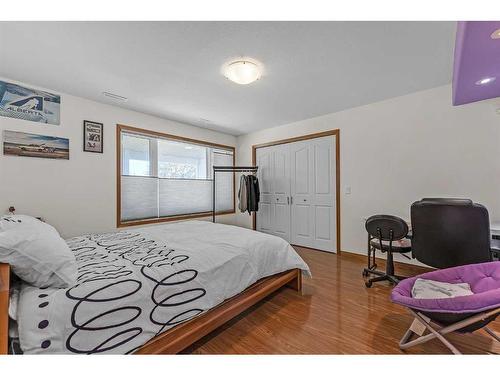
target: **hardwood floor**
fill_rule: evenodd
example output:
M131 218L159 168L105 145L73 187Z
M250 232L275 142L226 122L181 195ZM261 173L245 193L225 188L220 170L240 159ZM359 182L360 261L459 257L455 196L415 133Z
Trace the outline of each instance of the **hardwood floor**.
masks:
M314 278L303 277L304 284L302 295L291 289L284 288L273 294L260 303L187 349L184 353L215 354L398 354L405 353L399 349L398 342L413 320L407 310L390 302L389 297L391 288L388 283L377 283L370 289L365 288L361 273L364 266L364 259L344 252L342 256L302 248L296 249L310 267ZM500 353L500 345L480 330L468 335L450 334L450 339L462 353ZM448 349L436 339L422 345L411 348L406 353L436 353L449 354ZM421 273L421 269L413 266L398 264L396 270L398 274L409 276ZM488 326L500 333L500 320ZM379 267L384 267L381 261Z

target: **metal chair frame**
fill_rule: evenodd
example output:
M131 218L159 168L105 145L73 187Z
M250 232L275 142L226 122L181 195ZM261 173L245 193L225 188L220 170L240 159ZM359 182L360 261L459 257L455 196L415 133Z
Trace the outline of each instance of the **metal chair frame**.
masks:
M376 277L370 279L365 282L366 287L371 287L373 282L375 282L387 280L395 284L396 284L403 278L395 275L394 270L393 252L392 243L394 238L394 234L392 229L390 229L389 234L389 250L387 251L386 268L385 272L375 270L377 266L375 254L377 249L371 245L371 241L375 238L379 240L380 247L383 248L382 240L382 236L381 229L377 227L378 237L373 237L368 233L368 267L363 270L363 276L367 277L370 273L376 275Z
M371 274L376 275L373 278L366 280L365 284L368 288L372 286L373 282L383 281L387 280L394 284L396 284L404 278L394 274L394 261L393 254L394 250L392 241L407 237L408 231L406 223L405 226L406 234L401 233L402 237L398 234L398 238L394 238L394 230L389 227L388 235L384 236L380 227L376 227L377 236L373 236L368 230L368 243L367 247L368 257L367 267L363 270L362 274L365 278ZM380 246L380 252L387 252L386 267L385 272L375 270L377 267L376 258L376 248L372 245L372 241L374 238L378 239ZM383 241L389 241L389 246L388 250L383 250L384 248ZM401 220L400 218L392 217L392 219ZM368 222L372 217L366 220ZM404 255L406 254L400 253Z
M452 324L445 326L433 321L422 312L408 308L414 316L414 322L406 332L400 342L399 347L403 350L426 342L437 338L454 354L462 354L450 341L445 338L445 335L486 319L492 316L500 314L500 307L487 311L481 312ZM500 342L500 338L497 333L485 326L481 328L497 341ZM415 321L423 325L425 328L423 332L415 332ZM411 339L415 333L419 337L412 340ZM426 328L430 333L423 335L425 332Z

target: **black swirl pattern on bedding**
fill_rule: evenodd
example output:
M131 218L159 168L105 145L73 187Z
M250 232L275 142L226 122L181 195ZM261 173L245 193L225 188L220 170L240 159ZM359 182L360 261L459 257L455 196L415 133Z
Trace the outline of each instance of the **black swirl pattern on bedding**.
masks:
M142 233L125 232L85 236L67 242L75 254L79 266L77 285L66 291L66 297L76 302L71 313L71 324L74 328L67 338L65 344L66 348L73 353L84 354L105 353L120 347L126 348L127 354L134 351L143 344L130 347L134 339L142 333L141 320L147 318L158 328L154 335L160 334L168 327L181 323L194 317L204 311L194 306L194 302L202 298L207 293L196 281L198 271L189 267L189 256L147 238ZM152 302L146 305L138 300L147 298ZM144 306L152 306L146 312ZM143 278L137 277L140 272Z

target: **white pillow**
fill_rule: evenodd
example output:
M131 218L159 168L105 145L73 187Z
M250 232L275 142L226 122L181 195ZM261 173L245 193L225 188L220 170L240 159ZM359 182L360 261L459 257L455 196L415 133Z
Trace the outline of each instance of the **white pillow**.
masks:
M4 231L17 226L22 225L28 224L32 224L36 225L42 221L34 217L25 215L14 215L8 214L10 215L4 215L0 217L0 232Z
M3 226L0 232L0 263L9 263L14 273L26 282L38 287L54 287L63 288L72 286L76 283L77 271L76 259L66 243L53 227L34 218L34 220L21 220L21 222L12 222ZM12 218L22 216L13 214Z

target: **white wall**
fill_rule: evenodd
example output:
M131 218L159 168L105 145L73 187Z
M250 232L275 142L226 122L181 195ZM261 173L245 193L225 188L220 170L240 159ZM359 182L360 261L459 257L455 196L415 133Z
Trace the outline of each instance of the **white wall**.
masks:
M59 160L10 156L0 155L0 213L4 213L11 204L16 207L17 212L43 217L58 229L63 237L67 237L90 232L100 232L116 230L116 151L115 132L117 123L208 141L234 146L237 139L233 136L224 134L176 122L170 121L69 95L61 94L61 120L58 126L0 117L0 131L9 130L70 138L70 160ZM98 154L83 152L83 119L104 123L104 154ZM218 222L232 223L234 215L218 216ZM12 82L16 82L5 78L0 78ZM30 88L35 86L26 83ZM53 92L53 90L41 88Z
M70 138L70 161L8 156L0 155L0 213L13 204L18 212L45 217L47 221L57 227L64 237L91 232L102 232L116 229L115 215L116 211L115 126L120 123L168 133L237 146L237 165L251 164L251 145L337 128L340 128L341 156L341 247L343 251L364 252L366 244L362 218L377 213L389 213L409 218L409 207L412 202L425 196L456 196L468 197L487 206L493 221L500 221L500 116L495 114L495 108L500 106L500 101L481 102L458 107L451 107L451 86L445 86L377 103L236 137L107 105L68 95L62 94L61 125L48 125L0 117L0 130L13 130ZM91 120L104 123L104 155L82 152L82 134L83 120ZM250 227L251 222L247 214L219 216L218 221ZM346 186L351 186L352 195L344 195Z
M500 116L495 113L495 108L500 106L498 101L481 102L458 107L451 106L451 86L444 86L340 112L256 132L238 137L237 162L241 165L251 164L251 145L333 129L340 129L341 196L341 250L355 252L366 252L366 239L363 218L378 213L394 214L408 219L410 204L423 197L451 196L456 197L468 197L485 205L489 209L491 220L500 220ZM238 214L237 225L251 227L251 222L247 214ZM349 185L353 192L346 196L345 191Z

